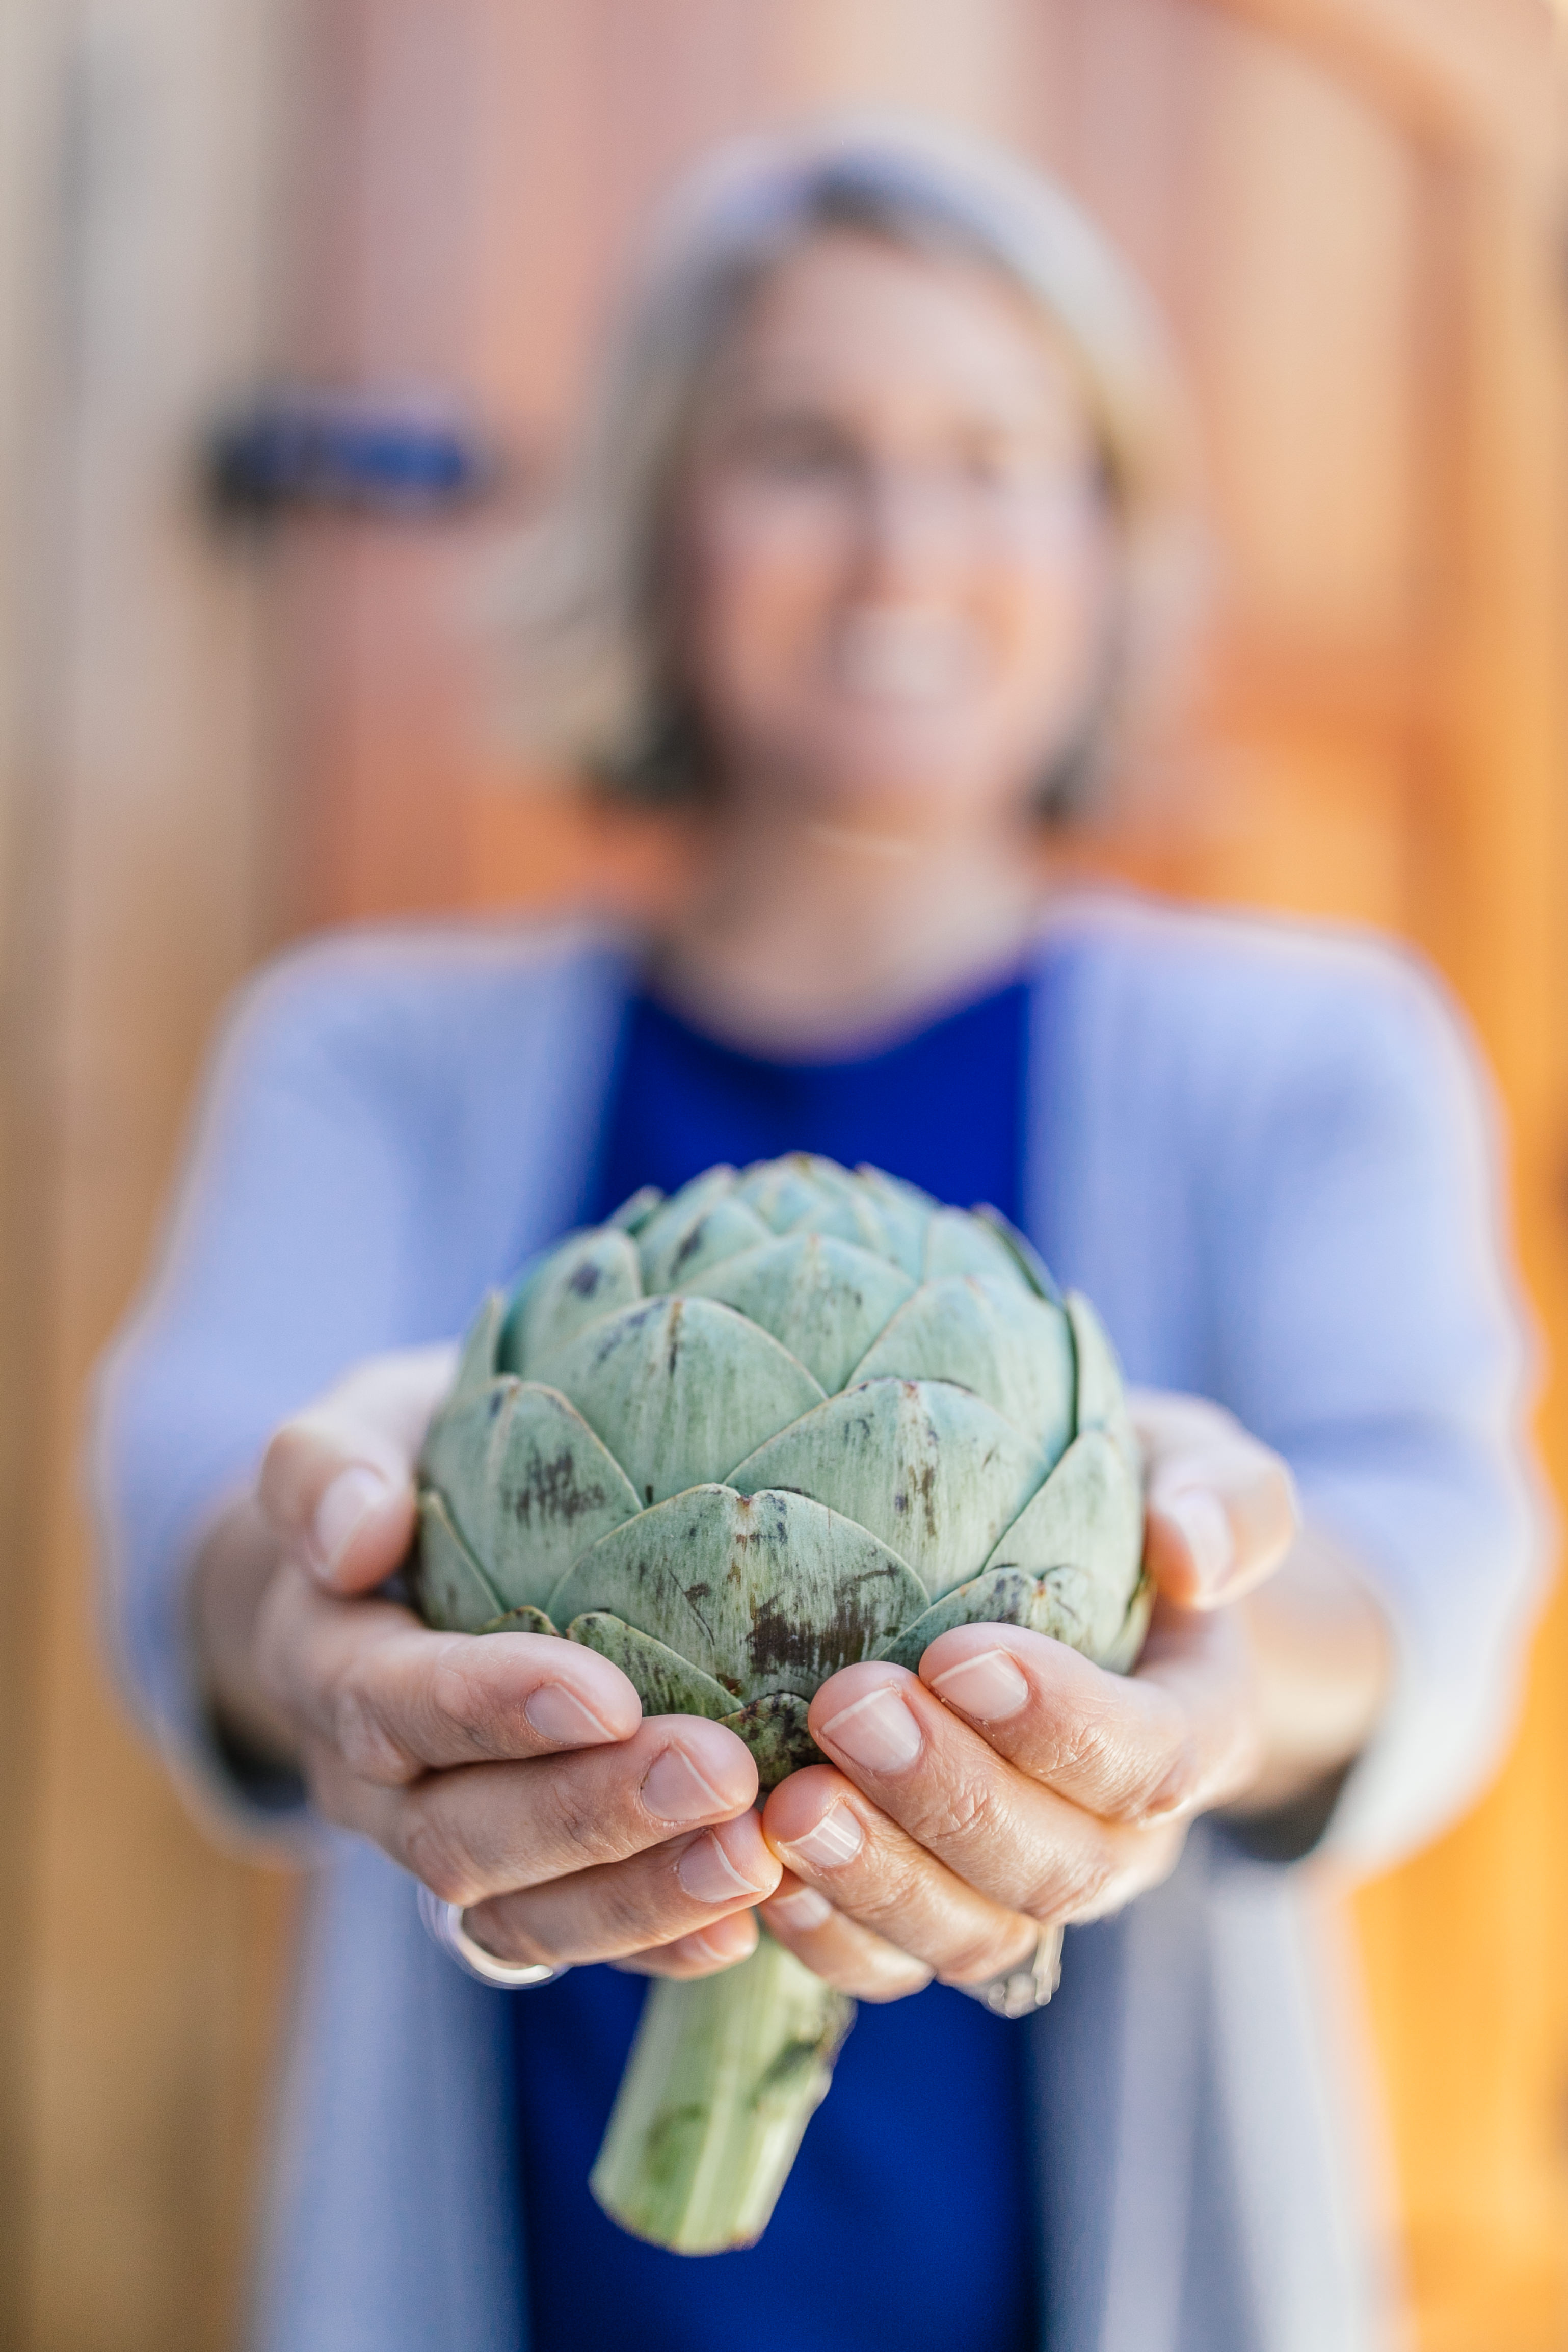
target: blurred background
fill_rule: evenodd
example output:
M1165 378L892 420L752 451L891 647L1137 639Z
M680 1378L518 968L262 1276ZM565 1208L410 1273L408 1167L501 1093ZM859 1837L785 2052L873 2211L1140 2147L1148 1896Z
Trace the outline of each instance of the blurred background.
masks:
M205 1846L117 1713L93 1627L76 1455L83 1376L143 1262L205 1035L225 990L270 947L319 922L458 906L649 905L678 872L680 839L658 819L596 816L509 759L494 711L486 632L497 549L551 478L614 270L654 190L716 136L831 101L903 101L1002 133L1065 177L1133 257L1172 318L1198 399L1217 530L1215 618L1196 695L1083 860L1184 894L1372 920L1419 943L1469 1005L1507 1096L1523 1261L1542 1326L1560 1354L1568 1339L1568 29L1541 0L7 0L0 12L0 1446L7 1532L0 1570L0 2343L6 2352L212 2352L232 2342L289 1937L290 1886ZM1520 1741L1500 1786L1456 1834L1354 1902L1423 2352L1541 2352L1568 2345L1568 1610L1559 1603L1541 1636ZM1541 1423L1553 1472L1568 1477L1559 1374Z

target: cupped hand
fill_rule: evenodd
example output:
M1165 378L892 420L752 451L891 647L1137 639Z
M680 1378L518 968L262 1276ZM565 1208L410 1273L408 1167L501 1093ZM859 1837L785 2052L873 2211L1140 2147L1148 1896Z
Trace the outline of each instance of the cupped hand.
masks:
M274 1722L285 1727L317 1806L329 1820L368 1836L444 1900L464 1906L468 1934L500 1958L559 1966L609 1958L674 1976L699 1976L745 1957L758 1937L751 1907L781 1878L753 1808L758 1783L749 1750L723 1726L688 1717L643 1717L635 1687L612 1663L581 1645L545 1635L436 1633L377 1590L406 1557L415 1521L412 1469L431 1412L451 1381L452 1351L408 1351L370 1361L273 1436L255 1503L275 1559L256 1611L251 1648L261 1692Z
M774 1790L762 1816L767 1841L789 1874L760 1910L771 1931L816 1971L864 2000L896 2000L931 1979L976 1985L1016 1968L1032 1953L1043 1926L1098 1918L1169 1874L1195 1814L1241 1797L1259 1773L1264 1745L1249 1644L1227 1604L1261 1582L1282 1560L1298 1528L1293 1489L1284 1465L1219 1409L1194 1399L1145 1394L1132 1400L1146 1464L1145 1559L1158 1591L1145 1652L1132 1676L1111 1675L1057 1641L1010 1626L973 1624L942 1634L924 1654L917 1675L884 1664L849 1666L822 1685L810 1706L810 1729L830 1763L798 1772Z

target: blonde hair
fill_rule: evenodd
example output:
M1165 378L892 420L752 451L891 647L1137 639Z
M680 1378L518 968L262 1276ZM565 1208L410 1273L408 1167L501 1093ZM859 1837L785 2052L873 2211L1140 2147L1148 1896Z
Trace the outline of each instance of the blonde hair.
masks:
M849 117L729 144L682 184L663 213L621 314L572 465L550 509L523 546L511 607L519 728L528 748L548 761L641 798L675 798L703 782L700 730L674 679L658 611L665 522L702 388L745 303L768 273L819 234L851 229L941 259L968 261L1001 275L1040 315L1078 378L1121 551L1121 579L1099 692L1086 727L1041 784L1042 813L1061 818L1080 805L1166 637L1190 565L1191 465L1184 404L1158 320L1140 284L1065 193L1019 159L954 131L907 117Z

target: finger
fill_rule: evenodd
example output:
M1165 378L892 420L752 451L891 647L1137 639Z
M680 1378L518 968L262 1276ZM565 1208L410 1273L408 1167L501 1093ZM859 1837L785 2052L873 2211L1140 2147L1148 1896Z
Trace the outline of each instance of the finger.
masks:
M647 1852L682 1832L748 1816L758 1788L755 1764L745 1744L719 1724L684 1716L646 1719L622 1745L570 1751L526 1762L482 1765L429 1774L409 1788L382 1787L350 1771L336 1750L306 1748L312 1793L331 1819L371 1837L442 1899L466 1905ZM650 1930L621 1950L662 1939Z
M759 1916L773 1936L816 1974L854 1999L883 2004L915 1993L932 1979L930 1968L841 1913L819 1891L787 1873L776 1894L759 1906Z
M1182 1607L1207 1610L1232 1601L1260 1583L1280 1565L1300 1528L1299 1507L1289 1470L1278 1455L1240 1427L1230 1414L1203 1400L1142 1391L1129 1401L1145 1458L1145 1561L1161 1592Z
M337 1752L352 1774L390 1786L407 1784L432 1769L520 1759L627 1740L643 1719L640 1698L627 1677L608 1660L581 1645L548 1635L438 1633L420 1626L405 1609L383 1601L342 1599L323 1591L297 1565L282 1565L258 1614L256 1657L265 1689L307 1739Z
M1137 1672L1127 1677L1106 1673L1058 1641L1017 1627L982 1624L956 1628L933 1642L920 1661L919 1678L945 1706L965 1718L1009 1765L1093 1816L1131 1824L1182 1817L1224 1803L1250 1785L1260 1761L1260 1735L1251 1675L1241 1630L1229 1617L1177 1611L1160 1601Z
M1176 1848L1155 1829L1104 1820L1018 1769L914 1677L893 1666L863 1665L842 1670L826 1686L822 1715L809 1717L815 1741L914 1843L980 1898L1042 1923L1092 1916L1122 1904L1167 1871ZM906 1948L915 1948L903 1932L882 1927ZM793 1851L783 1858L799 1869Z
M671 1943L619 1958L611 1964L623 1972L689 1980L714 1974L752 1956L759 1940L757 1912L747 1909L722 1916L707 1927L679 1937Z
M747 1808L738 1818L693 1836L663 1843L653 1850L476 1903L465 1910L467 1930L487 1949L507 1960L569 1966L621 1958L699 1933L724 1915L752 1906L774 1890L781 1866L767 1846L757 1814Z
M281 1425L267 1445L258 1481L258 1499L287 1555L301 1561L322 1581L342 1591L362 1591L380 1582L398 1566L409 1549L414 1528L413 1468L430 1416L453 1375L454 1350L445 1345L390 1354L357 1368L318 1402Z
M763 1813L763 1827L770 1846L795 1876L827 1897L836 1911L854 1925L885 1940L939 1977L956 1983L982 1982L1016 1964L1036 1943L1037 1927L1010 1906L998 1905L959 1878L831 1767L810 1767L791 1774L773 1790Z

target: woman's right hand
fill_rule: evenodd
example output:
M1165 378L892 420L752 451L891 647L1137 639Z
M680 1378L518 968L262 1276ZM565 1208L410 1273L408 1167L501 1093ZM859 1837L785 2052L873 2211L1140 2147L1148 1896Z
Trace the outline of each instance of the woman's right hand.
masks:
M699 1977L747 1956L758 1938L752 1906L773 1892L782 1874L758 1825L756 1765L742 1740L717 1724L681 1715L643 1719L634 1686L608 1659L565 1639L513 1633L477 1637L429 1631L402 1605L375 1591L405 1558L415 1528L413 1470L430 1415L453 1377L454 1351L441 1347L371 1359L272 1436L254 1496L222 1523L204 1550L194 1599L198 1635L214 1709L246 1738L296 1762L324 1817L369 1837L444 1900L464 1906L468 1934L504 1960L563 1966L604 1959L673 1977Z

